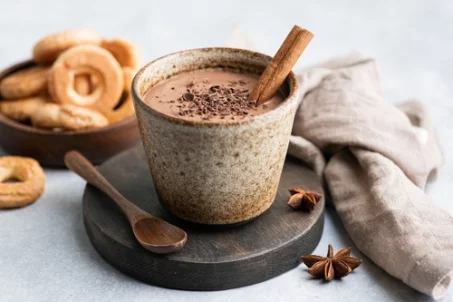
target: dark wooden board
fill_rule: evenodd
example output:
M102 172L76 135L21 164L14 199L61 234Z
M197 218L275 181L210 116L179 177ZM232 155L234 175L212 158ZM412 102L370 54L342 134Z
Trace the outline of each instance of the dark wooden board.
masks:
M101 256L112 265L127 274L148 283L165 287L190 290L220 290L244 286L260 282L279 275L297 266L300 260L300 255L311 253L318 243L322 233L324 217L324 198L311 213L295 211L286 205L289 197L288 188L298 186L323 193L320 181L312 171L294 159L287 159L282 176L280 187L276 200L270 209L255 220L239 226L224 228L195 225L183 222L167 213L159 204L145 158L143 147L141 145L113 157L98 168L101 173L130 200L143 209L183 228L188 233L188 242L181 252L168 255L156 255L146 251L136 241L127 221L116 208L111 200L94 187L87 185L83 199L83 211L85 227L92 243Z

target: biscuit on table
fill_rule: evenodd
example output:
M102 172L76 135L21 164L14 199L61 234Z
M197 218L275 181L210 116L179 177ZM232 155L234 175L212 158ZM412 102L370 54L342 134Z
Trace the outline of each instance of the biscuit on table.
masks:
M45 175L42 168L36 160L30 158L14 156L5 156L0 158L0 208L13 208L22 207L30 204L37 200L42 194L45 188ZM14 180L17 182L9 183L5 182L9 180Z

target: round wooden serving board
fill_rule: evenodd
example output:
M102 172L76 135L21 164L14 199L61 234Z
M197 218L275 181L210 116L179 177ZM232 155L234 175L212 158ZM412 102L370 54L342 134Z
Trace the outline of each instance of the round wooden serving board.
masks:
M83 199L83 211L85 227L92 243L101 256L116 268L133 277L148 283L165 287L189 290L220 290L244 286L264 281L281 274L297 266L301 255L310 254L317 245L322 234L324 215L324 199L321 200L312 212L308 213L293 210L286 204L289 197L288 188L296 186L323 193L320 181L310 169L293 159L287 159L284 168L277 197L271 208L255 220L239 226L224 228L195 225L183 222L172 216L161 207L155 192L142 145L115 156L99 167L100 172L127 198L144 210L179 226L188 233L188 241L183 250L178 253L167 255L158 255L148 252L137 243L127 221L109 198L92 186L87 185Z

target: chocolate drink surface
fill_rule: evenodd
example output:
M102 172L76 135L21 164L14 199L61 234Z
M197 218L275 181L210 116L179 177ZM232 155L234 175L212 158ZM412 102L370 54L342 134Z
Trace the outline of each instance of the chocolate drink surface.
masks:
M180 74L163 81L152 87L145 96L145 102L155 110L167 115L176 117L187 120L193 120L211 122L230 122L234 120L238 121L273 110L284 100L284 96L279 92L274 95L270 100L259 106L255 106L255 102L247 100L249 95L258 82L258 77L252 75L237 73L229 71L211 70L199 70Z

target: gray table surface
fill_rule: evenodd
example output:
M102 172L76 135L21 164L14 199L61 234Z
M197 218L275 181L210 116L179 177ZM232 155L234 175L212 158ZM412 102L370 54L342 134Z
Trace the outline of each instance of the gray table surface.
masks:
M312 30L316 36L301 60L299 67L355 50L378 58L382 73L384 92L390 103L410 98L418 98L427 104L436 122L447 162L436 181L427 190L435 204L453 215L452 195L453 166L453 106L451 90L453 86L453 1L362 1L358 0L286 1L144 1L97 1L91 0L67 1L47 0L43 1L1 0L0 5L0 68L30 56L33 43L45 34L72 27L91 27L108 37L122 36L134 40L143 50L146 61L182 49L209 46L222 46L230 32L239 25L248 31L258 50L273 54L292 25L296 23ZM364 258L364 263L356 272L345 279L324 284L309 277L303 265L269 281L238 289L214 292L193 292L165 289L141 283L115 270L98 255L91 245L83 227L81 209L81 199L85 182L68 171L47 169L47 189L39 201L24 209L0 212L0 301L251 301L344 301L424 301L431 300L390 276L356 250L355 254ZM326 217L324 233L315 253L324 254L330 242L337 248L353 245L336 214L329 210ZM452 289L442 301L453 301Z

